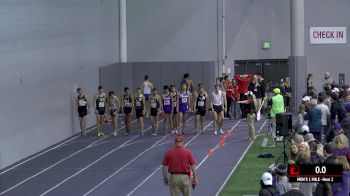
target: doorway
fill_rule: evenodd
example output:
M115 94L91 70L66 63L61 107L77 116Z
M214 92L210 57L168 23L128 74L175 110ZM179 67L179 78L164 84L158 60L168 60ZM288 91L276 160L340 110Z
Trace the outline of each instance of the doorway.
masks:
M284 79L289 76L288 59L260 59L256 60L236 60L235 62L235 66L234 70L235 74L254 74L261 73L265 80L265 82L269 82L274 86L279 86L281 83L281 79L285 80Z

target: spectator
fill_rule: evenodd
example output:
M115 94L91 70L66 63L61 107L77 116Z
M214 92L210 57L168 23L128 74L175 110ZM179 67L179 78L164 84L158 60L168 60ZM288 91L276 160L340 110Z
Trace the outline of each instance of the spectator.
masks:
M308 196L313 196L314 191L315 192L317 185L317 183L300 183L299 185L299 189L301 193L302 191L303 195Z
M242 101L242 99L245 93L248 92L248 87L249 83L251 80L253 76L250 74L246 75L235 75L234 77L236 80L238 84L239 88L238 90L240 94L240 101ZM240 106L242 113L242 118L247 118L247 115L243 109L244 107L245 106L241 104Z
M283 164L279 164L276 168L275 171L277 175L277 182L276 191L278 195L281 195L287 192L292 189L291 184L289 182L287 174L288 173L287 169L287 165Z
M313 74L311 73L310 72L307 76L307 81L306 79L307 86L307 90L308 88L313 86Z
M290 83L290 79L288 76L283 83L281 87L282 87L282 92L284 97L284 101L285 107L286 112L289 112L290 110L290 102L292 95L292 88Z
M273 185L273 179L271 173L267 172L265 172L262 176L261 183L260 181L261 186L260 193L259 191L259 196L275 196L276 192L276 191Z
M332 187L333 196L340 196L344 195L343 190L344 192L344 184L341 182L337 182L339 183L334 183L331 185ZM337 157L335 161L337 165L342 165L343 171L348 172L350 169L349 164L346 157L342 156L338 157Z
M331 144L325 144L323 150L324 155L325 159L324 163L327 164L334 164L337 162L335 161L337 157L333 154L334 150L334 149Z
M294 143L290 145L290 160L296 161L298 157L298 144Z
M246 114L247 112L247 122L249 131L249 135L250 141L253 141L255 138L255 128L254 124L256 119L255 96L251 91L247 91L249 92L245 93L243 99L242 97L242 101L237 102L245 106L244 108Z
M330 111L327 105L324 104L324 97L320 96L318 98L318 105L315 107L320 110L322 115L321 118L322 129L321 138L322 138L321 142L324 142L324 138L329 135L329 131L328 123L330 120Z
M260 84L263 88L264 92L266 92L267 91L266 87L267 89L266 83L264 79L261 74L262 73L258 73L256 74L258 78L258 80Z
M287 192L281 196L305 196L299 189L299 183L291 183L292 189Z
M348 103L345 105L345 109L347 113L346 112L346 116L341 123L341 127L343 128L344 132L344 134L348 137L346 138L350 138L350 103Z
M333 140L333 144L335 147L333 152L335 156L344 156L348 158L348 159L350 158L349 143L348 139L344 134L340 134L336 136L335 136Z
M295 134L294 139L294 143L297 145L301 144L300 143L304 142L304 137L303 136L299 134Z
M334 82L332 77L331 77L329 72L327 72L324 74L323 85L324 90L326 87L330 89L332 89L333 85Z
M318 145L316 141L312 141L308 143L310 147L311 161L311 163L316 164L322 164L324 161L324 157L320 155L317 151L318 149Z
M270 106L271 104L271 110L270 115L272 122L272 133L274 140L276 137L276 114L285 112L284 111L284 101L279 88L276 88L272 91L274 92L274 96L270 99L269 104Z
M318 141L321 141L321 134L322 126L321 119L322 115L321 111L317 108L316 109L317 101L313 99L310 103L308 109L306 110L306 114L304 117L305 120L308 120L308 124L310 131Z
M304 104L300 104L299 106L298 119L298 124L300 131L304 125L308 126L307 125L308 122L304 120L304 117L306 113L305 111L306 109Z
M331 106L331 121L332 123L341 122L346 118L346 114L345 110L342 106L342 102L343 103L339 98L339 90L338 88L334 88L331 92L332 92L331 97L332 95L333 102Z
M310 143L315 142L317 145L317 153L322 156L323 156L323 146L320 142L315 139L312 133L307 133L305 136L306 143L307 141L308 143L311 151L311 148Z
M226 119L227 118L231 118L230 111L231 105L233 101L233 93L234 89L233 88L232 81L229 80L227 74L224 78L224 83L223 81L224 88L226 91L227 108L227 110L225 114Z
M297 162L298 164L302 164L309 163L310 161L311 156L310 151L310 150L309 146L307 142L302 142L302 143L298 145L298 158Z
M238 107L238 101L240 100L239 87L236 80L234 79L232 79L233 91L232 103L231 110L231 116L233 113L233 117L236 121L237 117L237 113L239 112Z
M258 110L259 110L262 104L262 102L265 97L265 92L263 87L259 81L257 75L255 75L253 76L253 80L250 84L248 88L249 91L252 91L256 98L257 104L255 106L257 111Z

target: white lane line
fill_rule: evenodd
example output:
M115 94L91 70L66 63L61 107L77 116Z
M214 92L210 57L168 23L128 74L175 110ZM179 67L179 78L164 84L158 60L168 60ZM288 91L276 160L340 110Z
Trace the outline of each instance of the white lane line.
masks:
M230 178L240 163L250 148L253 143L255 142L253 141L251 141L249 145L246 149L243 154L238 161L227 177L224 182L215 195L215 196L219 196L220 193L224 187L227 183ZM265 125L267 121L266 119L265 121L259 130L258 133L259 134L261 130L262 130Z
M77 136L75 136L68 140L63 142L64 143L60 143L44 151L34 156L22 161L22 162L16 164L5 170L0 172L0 176L1 175L8 172L8 171L12 170L17 167L40 156L60 147L69 142L81 136L80 135L79 133ZM96 128L96 124L95 126L91 127L87 132L88 132Z
M39 195L41 196L45 195L49 193L66 182L78 175L89 168L90 167L100 161L114 152L126 146L128 142L130 142L140 136L135 136L123 144L119 146L118 147L113 149L99 158L82 169L74 174L63 180L59 183L54 186L43 193ZM167 137L167 135L166 135L155 143L149 148L153 148L154 147L152 146L157 144ZM151 126L144 131L145 132L146 132L151 129L152 129L152 126ZM163 121L164 119L160 121L159 122L159 123ZM193 118L192 116L189 120Z
M155 170L147 177L137 186L131 191L126 195L129 196L136 192L140 187L154 175L162 168L162 165L160 166ZM198 134L195 136L184 145L185 147L189 145L193 140L199 136L199 134ZM213 122L212 120L208 125L204 127L204 130L208 128Z
M99 187L102 185L114 176L124 169L129 165L132 163L138 158L153 148L157 147L160 142L168 136L165 136L160 140L144 151L135 157L130 161L122 167L112 174L98 184L90 190L83 195L84 196L88 195L94 191ZM188 119L185 123L189 122L190 120L194 118L193 115L192 117Z
M90 148L95 144L111 136L113 134L110 134L107 136L99 139L87 146L77 151L62 159L48 167L33 175L25 179L13 186L1 192L0 195L2 195L10 191L28 181L43 173L59 164L72 157L78 154L79 153L84 151ZM124 128L125 126L118 128L118 131ZM136 120L132 121L135 122L136 122Z

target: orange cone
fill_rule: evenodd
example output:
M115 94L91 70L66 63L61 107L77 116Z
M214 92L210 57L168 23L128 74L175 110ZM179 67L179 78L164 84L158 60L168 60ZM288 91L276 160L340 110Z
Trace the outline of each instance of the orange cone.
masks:
M220 146L223 147L224 147L225 143L225 141L223 140L220 141Z
M193 177L193 172L190 172L190 177Z
M210 157L211 156L213 155L213 150L211 149L210 148L208 153Z
M230 136L231 135L231 131L229 129L226 133L226 136Z

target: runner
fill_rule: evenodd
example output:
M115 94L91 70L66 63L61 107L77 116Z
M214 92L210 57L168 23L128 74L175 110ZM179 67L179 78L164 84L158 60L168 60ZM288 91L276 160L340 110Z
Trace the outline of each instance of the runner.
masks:
M118 107L119 109L120 107L120 103L118 98L115 94L114 91L110 91L109 94L109 112L111 117L112 125L113 135L116 136L118 135L117 128Z
M211 104L212 106L211 111L212 109L214 120L214 134L217 135L217 132L219 128L221 134L223 134L222 125L223 125L224 117L224 113L226 109L226 96L224 92L222 90L221 92L220 86L221 85L217 84L215 85L215 89L212 94Z
M81 88L78 88L77 91L78 95L76 100L77 108L77 113L79 120L80 127L82 136L86 136L87 126L87 114L91 113L90 112L90 109L88 101L88 99Z
M152 135L156 136L158 134L159 122L159 115L161 114L162 110L160 102L161 101L161 97L159 96L156 88L153 88L152 90L152 94L150 97L150 106L151 122L153 131Z
M99 86L98 89L98 93L95 95L93 103L94 105L96 117L97 125L97 136L100 137L104 136L103 130L102 130L104 123L104 119L106 111L107 101L106 97L107 98L106 94L105 94L102 86Z
M204 89L203 85L199 85L199 89L195 100L196 100L195 110L196 112L196 129L197 133L199 133L203 134L204 132L204 125L203 125L205 114L206 116L206 108L207 104L208 96Z
M179 94L179 102L178 106L179 110L179 121L180 135L185 135L185 131L184 133L186 120L186 115L189 109L189 104L191 100L189 92L186 89L186 84L183 84Z
M144 125L143 118L145 111L145 97L142 93L141 89L139 87L135 95L135 103L134 101L135 106L134 107L139 126L139 135L144 135Z
M175 87L175 85L170 85L170 94L172 98L173 102L172 103L173 107L173 111L171 117L172 122L171 129L173 134L178 134L178 126L179 120L177 104L178 97L178 93Z
M184 84L186 84L186 90L189 96L192 96L193 88L193 81L188 73L186 73L185 75L184 73L183 79L181 85L182 86ZM190 107L191 105L190 112L194 112L191 110L195 107L193 107L193 104L190 99L189 102L190 100L189 105Z
M149 118L149 113L148 115L149 107L149 98L151 94L151 90L153 89L153 84L149 81L149 77L150 76L146 75L145 74L144 81L141 85L141 91L142 91L145 98L145 108L146 118Z
M172 102L172 98L169 91L169 86L164 86L164 92L162 98L162 102L163 106L165 129L165 133L167 136L170 132L172 121L171 117L173 112Z
M124 90L124 94L122 99L125 122L126 131L124 135L127 136L129 136L131 131L131 119L133 108L132 110L133 102L133 97L130 92L128 87L125 87Z

